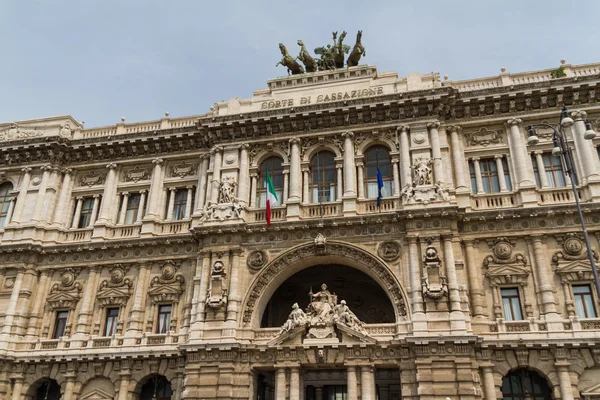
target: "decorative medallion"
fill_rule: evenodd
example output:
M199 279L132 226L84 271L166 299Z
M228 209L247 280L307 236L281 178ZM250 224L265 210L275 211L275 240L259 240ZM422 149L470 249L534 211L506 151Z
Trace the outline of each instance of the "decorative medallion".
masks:
M138 165L131 169L125 171L124 173L124 177L125 181L131 181L135 182L147 180L149 179L149 171L147 168L143 168Z
M70 310L75 309L77 303L81 296L82 286L76 279L80 272L80 269L71 268L67 268L61 271L60 283L55 283L51 289L47 301L50 309L53 310L60 308L65 308Z
M11 278L6 278L4 284L4 288L7 289L12 289L14 285L15 281L15 278L13 277L9 277Z
M257 250L250 253L247 258L247 265L250 269L255 270L259 270L267 263L268 259L267 253L261 250Z
M498 144L502 143L502 132L498 131L493 131L483 127L477 131L466 133L465 136L468 146L474 146L479 145L486 146L492 143L494 144Z
M110 279L106 280L102 282L98 291L97 297L101 306L105 307L110 306L118 306L125 307L131 294L133 283L130 279L125 277L130 267L127 265L117 264L110 269Z
M31 181L31 184L34 186L39 186L41 182L41 177L39 176L34 176Z
M414 135L413 139L414 143L419 144L421 144L425 142L425 135L421 133L418 133Z
M90 171L84 175L80 176L79 182L80 186L86 186L90 187L103 184L105 181L105 174L101 173L98 171Z
M176 165L171 168L171 176L174 177L178 177L183 178L186 176L191 176L195 175L197 167L197 165L196 164L188 163L184 161L183 160L180 164Z
M394 241L385 241L380 244L377 251L379 256L383 259L387 261L394 261L398 259L400 255L400 247L398 243Z

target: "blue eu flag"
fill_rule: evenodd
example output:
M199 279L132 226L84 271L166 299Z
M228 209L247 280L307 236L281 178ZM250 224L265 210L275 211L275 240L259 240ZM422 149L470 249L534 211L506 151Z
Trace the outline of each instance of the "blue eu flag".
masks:
M384 186L383 181L382 175L380 170L378 166L377 171L377 178L378 188L377 203L377 207L380 207L382 197L383 197Z

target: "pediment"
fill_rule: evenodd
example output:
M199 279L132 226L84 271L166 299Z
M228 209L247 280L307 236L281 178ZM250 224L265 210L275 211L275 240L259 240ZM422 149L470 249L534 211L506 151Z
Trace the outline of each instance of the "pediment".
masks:
M306 329L304 326L298 326L298 327L282 334L269 341L267 344L270 345L294 345L302 343L302 334L305 333Z
M114 398L114 394L111 394L101 389L96 389L90 393L87 394L79 397L80 400L111 400Z
M555 273L559 274L561 277L563 279L570 282L578 281L589 280L593 279L593 273L590 265L582 260L565 263L561 265L555 267Z
M120 288L112 287L108 287L103 289L99 291L97 297L99 301L102 306L116 305L120 305L125 306L131 294L131 288L126 286Z
M56 292L48 296L47 301L50 308L54 310L60 308L74 309L81 296L78 291L63 291L59 292Z
M600 393L600 383L595 383L590 386L581 390L581 394L586 397L591 395L598 396Z
M522 265L514 264L512 265L490 265L486 274L488 276L496 276L517 275L523 275L527 276L530 272L528 267Z
M160 301L178 301L179 297L183 292L183 288L178 282L170 284L164 284L158 285L153 287L148 290L148 294L155 302Z
M339 323L335 325L340 332L341 332L342 336L342 343L351 343L355 341L362 343L366 342L369 343L374 343L377 341L369 336L352 328Z

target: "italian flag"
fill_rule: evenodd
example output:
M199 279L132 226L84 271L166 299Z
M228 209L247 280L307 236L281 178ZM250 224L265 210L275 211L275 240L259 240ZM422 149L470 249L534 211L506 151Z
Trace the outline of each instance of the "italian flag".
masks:
M266 218L267 226L270 226L271 218L271 207L279 205L278 199L276 193L274 186L268 171L267 170L266 177L266 187L267 191L266 206Z

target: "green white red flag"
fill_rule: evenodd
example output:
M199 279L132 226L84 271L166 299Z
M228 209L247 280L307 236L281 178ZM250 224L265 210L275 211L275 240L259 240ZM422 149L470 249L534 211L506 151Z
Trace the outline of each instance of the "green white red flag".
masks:
M279 203L275 189L272 180L267 170L266 177L266 191L267 195L266 202L266 218L267 226L270 226L271 218L271 207L279 205Z

